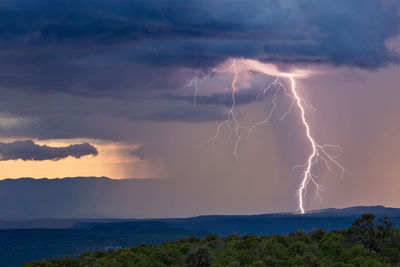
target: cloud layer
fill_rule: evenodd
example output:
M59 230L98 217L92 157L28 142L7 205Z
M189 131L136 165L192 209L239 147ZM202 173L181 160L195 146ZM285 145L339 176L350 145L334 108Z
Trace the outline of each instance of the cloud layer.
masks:
M303 0L299 1L285 0L257 0L253 1L233 0L193 0L183 1L171 0L107 1L75 0L71 1L49 0L33 5L29 0L3 1L0 7L1 51L0 86L30 89L37 91L63 91L86 95L117 95L120 90L176 89L183 81L175 75L179 68L207 69L231 57L251 58L266 62L297 64L326 64L338 66L344 65L371 69L399 62L399 55L387 48L386 42L399 34L399 4L394 0L337 0Z
M7 137L52 138L93 137L110 138L109 134L98 135L98 121L117 120L126 119L130 121L187 121L199 122L220 120L224 115L222 106L230 106L230 97L221 92L199 97L196 112L191 112L192 88L182 93L189 80L231 57L250 58L287 67L309 64L323 64L335 66L351 66L369 69L374 69L399 62L399 55L387 47L387 42L399 34L399 2L394 0L300 0L256 0L252 1L236 0L194 0L180 1L176 0L100 1L87 0L77 1L46 0L33 4L26 0L4 0L0 5L0 113L33 122L6 128L0 120L0 133ZM238 94L238 104L250 103L254 99L253 95Z
M36 144L30 140L24 141L15 141L11 143L0 143L0 160L4 161L9 160L32 160L36 161L47 160L59 160L70 156L76 158L80 158L87 155L91 155L96 156L98 153L97 149L89 143L76 144L63 147L52 147L44 145L43 146Z

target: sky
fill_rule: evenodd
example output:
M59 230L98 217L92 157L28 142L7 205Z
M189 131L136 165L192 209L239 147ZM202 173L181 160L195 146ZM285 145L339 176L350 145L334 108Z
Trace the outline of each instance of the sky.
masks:
M162 185L147 188L144 201L162 202L165 197L175 199L175 203L190 203L168 214L143 204L134 208L144 216L180 216L215 213L253 213L291 211L298 209L296 192L302 177L302 169L294 167L305 163L311 149L300 120L300 110L294 105L291 113L279 120L291 106L290 97L281 92L276 94L271 91L257 99L260 92L280 74L294 74L299 95L313 108L307 108L305 114L313 137L321 144L340 145L341 151L333 151L338 162L348 171L344 175L333 165L333 173L318 164L313 170L321 189L320 199L312 182L305 193L307 209L361 205L382 205L399 207L400 168L399 121L400 6L397 0L257 0L253 1L233 0L134 0L74 0L70 1L48 0L33 3L26 0L2 0L0 7L0 179L25 177L40 178L56 178L80 176L105 176L115 179L134 178L163 180ZM266 117L277 99L277 111L267 123L257 128L249 135L243 130L235 153L236 133L225 124L214 142L206 142L217 133L219 123L226 119L232 104L233 61L237 71L235 119L247 127ZM287 76L281 75L279 80L289 88L291 83ZM162 199L156 192L168 181Z

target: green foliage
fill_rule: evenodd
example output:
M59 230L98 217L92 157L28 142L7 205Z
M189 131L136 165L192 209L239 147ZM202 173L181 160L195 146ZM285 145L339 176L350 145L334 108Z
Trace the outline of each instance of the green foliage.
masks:
M136 266L151 267L174 266L207 267L220 267L224 266L239 267L296 266L328 266L332 267L379 266L400 266L400 230L394 229L388 217L377 218L371 214L365 214L353 222L352 226L347 230L327 232L319 228L307 234L301 230L283 237L278 235L263 237L252 235L245 236L233 235L226 237L219 237L215 234L209 234L203 239L193 236L172 242L166 242L161 245L148 245L144 244L134 247L105 252L86 252L77 259L66 258L53 261L46 261L27 263L24 267L51 267L118 266L125 267Z
M351 236L355 242L359 242L363 244L366 248L371 249L377 252L381 251L385 248L390 246L393 241L393 231L392 224L389 218L386 215L378 220L376 219L375 215L369 214L365 214L353 222L352 226L349 230Z

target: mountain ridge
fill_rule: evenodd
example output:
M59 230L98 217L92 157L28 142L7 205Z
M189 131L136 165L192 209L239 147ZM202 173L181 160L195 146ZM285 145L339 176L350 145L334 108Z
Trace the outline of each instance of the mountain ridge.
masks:
M117 223L140 222L150 222L159 221L172 223L185 221L193 223L200 222L204 222L220 220L252 220L282 218L340 218L347 217L354 218L365 213L371 213L377 216L384 216L384 215L400 219L400 208L385 207L381 205L375 206L354 206L341 209L333 208L322 209L308 212L304 214L292 213L268 213L248 215L202 215L189 217L175 218L91 218L46 218L26 220L0 220L0 229L70 229L80 224L92 224Z
M99 177L88 176L84 177L40 178L23 177L14 179L10 178L0 180L0 221L18 221L37 220L45 218L50 219L103 219L107 218L118 219L124 218L131 219L135 218L154 219L171 218L192 218L202 216L237 216L244 213L248 216L279 216L296 214L295 210L270 213L256 213L249 214L244 208L235 212L221 214L220 210L236 210L233 206L226 208L226 204L217 208L206 209L208 213L201 209L188 209L185 191L180 195L171 198L170 192L175 192L175 188L183 181L176 179L155 178L143 179L138 178L124 179L113 179L105 176ZM367 213L398 215L398 208L386 208L382 206L356 206L341 209L335 208L308 211L304 216L330 216L335 214L348 215ZM204 196L195 196L194 201L198 201ZM262 205L259 205L258 210L262 210ZM146 205L142 205L145 201Z

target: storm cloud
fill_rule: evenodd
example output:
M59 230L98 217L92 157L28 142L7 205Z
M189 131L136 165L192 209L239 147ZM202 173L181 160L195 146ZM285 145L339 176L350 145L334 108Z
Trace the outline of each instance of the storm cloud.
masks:
M27 140L25 141L15 141L11 143L0 143L0 160L4 161L9 160L16 160L20 159L25 161L28 160L40 161L45 160L58 160L69 157L80 158L87 155L91 155L96 156L98 153L97 149L89 143L75 144L64 147L52 147L45 145L42 146L34 143L32 140Z
M399 3L394 0L337 0L303 0L299 1L257 0L253 1L233 0L195 0L182 1L172 0L106 1L76 0L70 1L48 0L33 4L25 0L3 1L0 5L0 48L0 86L41 91L65 91L70 93L87 95L118 96L117 92L127 90L176 89L184 84L185 76L175 74L183 69L206 70L232 57L248 58L279 64L326 64L336 66L352 66L369 69L375 69L399 61L399 55L387 47L387 41L399 34Z
M386 44L398 36L400 27L399 2L394 0L295 0L218 0L179 1L175 0L115 0L89 0L77 1L45 0L35 3L25 0L3 0L0 4L0 137L39 139L79 138L126 141L143 144L142 151L154 140L149 133L163 123L178 122L200 124L224 119L231 100L228 89L203 95L200 87L195 111L193 108L193 89L186 86L191 79L209 72L211 68L233 57L253 59L275 64L282 68L299 67L322 64L335 67L343 66L374 70L399 62L399 55ZM237 95L237 105L246 105L255 101L256 94L249 88L241 88ZM4 154L3 160L12 156Z

